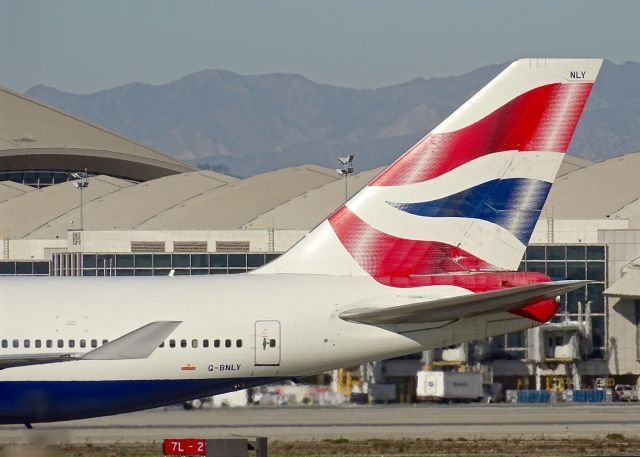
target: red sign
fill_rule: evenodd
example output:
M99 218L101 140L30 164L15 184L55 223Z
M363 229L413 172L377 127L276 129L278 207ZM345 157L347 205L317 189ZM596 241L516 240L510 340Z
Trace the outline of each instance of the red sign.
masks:
M165 439L163 443L163 454L166 456L187 456L206 455L206 439Z

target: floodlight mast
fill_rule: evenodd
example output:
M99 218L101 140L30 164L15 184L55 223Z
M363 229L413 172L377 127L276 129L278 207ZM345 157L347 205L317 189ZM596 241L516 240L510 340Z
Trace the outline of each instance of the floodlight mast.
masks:
M349 174L353 174L354 170L353 165L354 154L350 154L343 157L338 157L338 161L342 164L342 168L335 169L339 176L344 176L345 180L345 203L348 199L348 178Z
M79 190L80 196L80 231L84 231L83 214L83 190L88 187L88 174L86 167L83 172L74 172L69 175L74 178L79 179L80 180L74 183L75 188Z

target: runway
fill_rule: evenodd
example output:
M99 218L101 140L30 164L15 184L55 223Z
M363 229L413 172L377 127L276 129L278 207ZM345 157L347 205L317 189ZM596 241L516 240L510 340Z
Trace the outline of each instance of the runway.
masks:
M450 438L518 438L531 439L543 437L565 438L605 436L609 433L619 433L631 437L640 437L640 404L610 404L606 405L546 405L534 406L500 405L446 406L422 405L269 408L261 407L185 411L177 408L167 410L161 409L102 418L50 424L34 424L35 430L27 430L22 426L0 426L0 443L17 443L30 442L37 436L54 442L97 443L149 443L171 437L186 437L207 438L229 436L263 436L280 440L309 440L344 437L349 439Z

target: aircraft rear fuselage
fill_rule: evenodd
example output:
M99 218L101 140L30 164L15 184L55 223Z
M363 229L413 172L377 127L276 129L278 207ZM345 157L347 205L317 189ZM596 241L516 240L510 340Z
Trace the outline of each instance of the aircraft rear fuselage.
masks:
M338 317L339 313L355 301L375 303L398 299L395 291L368 278L307 275L262 275L245 274L233 276L140 278L4 278L0 281L0 311L4 317L1 324L0 355L32 353L84 352L120 336L153 320L174 320L183 322L149 358L140 360L87 360L4 369L0 371L0 423L57 421L134 411L259 385L405 354L485 336L491 331L499 333L532 326L532 321L504 313L496 314L499 324L488 324L484 316L477 319L483 326L457 323L440 328L443 324L375 326L346 322ZM452 286L440 286L428 292L435 298L468 291ZM483 329L477 336L461 330L466 327Z

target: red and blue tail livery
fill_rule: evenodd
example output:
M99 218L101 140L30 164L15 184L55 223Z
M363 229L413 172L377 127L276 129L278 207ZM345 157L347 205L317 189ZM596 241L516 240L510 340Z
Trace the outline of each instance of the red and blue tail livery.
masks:
M512 64L377 177L290 251L271 265L270 269L280 272L367 275L384 284L394 287L416 287L432 281L419 276L482 271L513 271L518 267L588 98L601 64L600 59L522 59Z

